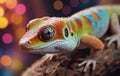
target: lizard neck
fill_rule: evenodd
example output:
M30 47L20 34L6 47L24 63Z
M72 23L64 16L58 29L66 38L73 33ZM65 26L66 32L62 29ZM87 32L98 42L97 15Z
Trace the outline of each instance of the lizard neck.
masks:
M92 24L90 23L89 19L87 19L87 18L81 15L75 16L74 17L68 17L68 18L66 18L67 25L69 30L70 30L71 34L73 34L73 36L75 40L75 43L77 43L78 46L80 44L81 38L83 35L88 34L90 30L92 28ZM72 36L72 35L71 35ZM77 47L77 46L76 47Z
M89 19L82 15L77 15L79 16L75 16L68 18L68 22L69 21L72 32L76 34L75 35L79 40L84 34L88 34L89 32L92 28L92 24Z

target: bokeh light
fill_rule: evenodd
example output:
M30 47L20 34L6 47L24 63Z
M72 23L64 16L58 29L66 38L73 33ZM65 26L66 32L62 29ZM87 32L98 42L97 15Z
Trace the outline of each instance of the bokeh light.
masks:
M70 6L64 6L63 8L63 12L62 10L63 14L68 15L71 13L71 9Z
M15 9L15 11L16 13L21 15L25 13L26 12L26 8L24 4L18 4Z
M61 10L63 7L63 2L59 0L58 0L56 1L55 1L53 5L54 9L59 10Z
M11 17L11 22L17 25L21 23L22 23L23 19L23 16L18 14L12 14Z
M17 4L17 0L6 0L6 7L10 9L14 9L15 8Z
M19 60L14 60L11 66L13 70L18 71L22 69L23 65L23 63Z
M0 17L4 15L4 10L1 6L0 9Z
M0 0L0 4L5 3L7 1L5 0Z
M19 39L26 33L24 32L26 32L24 27L20 28L15 31L16 38Z
M79 0L71 0L70 3L72 7L77 7L79 4Z
M12 35L9 33L5 33L2 37L2 39L5 44L8 44L12 43L13 39Z
M3 29L7 27L8 23L8 19L5 17L0 17L0 28Z
M12 70L5 68L2 70L2 72L0 76L14 76L14 72Z
M1 64L6 67L7 67L11 65L12 61L11 57L7 55L3 55L1 58Z

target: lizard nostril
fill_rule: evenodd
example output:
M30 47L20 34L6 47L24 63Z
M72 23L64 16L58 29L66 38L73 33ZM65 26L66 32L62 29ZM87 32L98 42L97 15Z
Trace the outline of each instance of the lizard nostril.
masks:
M30 45L31 43L31 41L29 41L25 44Z
M22 39L19 41L19 45L22 47L26 47L25 48L30 46L31 45L31 41L29 40L28 42L26 39Z
M29 44L31 44L31 41L26 42Z

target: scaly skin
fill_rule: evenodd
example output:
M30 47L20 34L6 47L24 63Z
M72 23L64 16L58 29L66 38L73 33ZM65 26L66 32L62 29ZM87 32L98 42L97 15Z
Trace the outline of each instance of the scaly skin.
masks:
M94 57L93 54L93 53L97 53L95 52L101 50L104 48L104 44L97 38L100 38L105 34L108 29L109 25L110 22L115 23L111 25L111 26L115 28L111 30L114 31L115 36L113 35L112 37L108 37L107 40L110 40L109 46L113 41L118 41L118 47L120 46L120 42L119 44L120 38L120 32L118 18L117 18L120 13L120 6L115 5L117 6L107 5L109 6L98 6L86 9L75 14L70 17L65 18L51 17L51 18L49 17L37 18L29 22L27 26L27 31L25 35L21 39L19 43L23 48L27 49L27 51L41 53L65 53L73 51L76 49L80 49L82 47L83 49L83 45L86 46L90 47L92 50L90 51L93 51L91 55L92 59ZM84 71L85 71L92 62L93 66L94 64L93 69L95 68L95 64L96 62L92 60L91 60L83 62L78 66L80 66L86 63L88 63ZM115 20L113 19L112 18L115 18ZM115 27L114 24L116 25ZM111 18L111 21L110 20Z

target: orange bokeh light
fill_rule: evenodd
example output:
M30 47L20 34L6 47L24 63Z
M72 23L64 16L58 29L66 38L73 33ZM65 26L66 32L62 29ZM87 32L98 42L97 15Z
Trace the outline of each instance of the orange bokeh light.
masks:
M63 4L62 1L58 0L59 1L55 1L53 5L56 10L61 10L63 8Z
M3 29L7 27L8 23L8 19L5 17L0 17L0 28Z
M5 55L1 57L1 64L6 67L11 65L12 61L11 57L7 55Z
M21 15L16 14L12 14L11 17L11 22L17 25L22 23L23 19L23 16Z
M6 0L6 7L10 9L14 9L15 8L17 4L17 0Z
M1 18L4 14L4 10L1 6L0 8L0 16Z
M5 0L0 0L0 4L5 3L7 1Z

